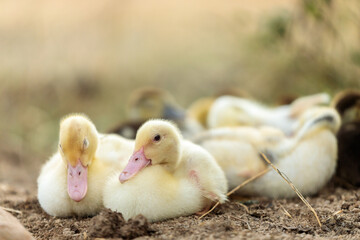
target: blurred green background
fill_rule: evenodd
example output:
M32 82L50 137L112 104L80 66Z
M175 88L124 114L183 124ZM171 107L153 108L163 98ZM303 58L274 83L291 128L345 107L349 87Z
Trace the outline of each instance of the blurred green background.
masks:
M344 88L359 88L360 52L360 2L356 0L291 0L183 1L152 0L148 1L83 1L79 2L34 0L30 1L0 1L0 12L0 182L19 183L34 187L40 166L56 150L59 120L63 115L73 112L84 112L93 120L99 131L106 131L124 118L124 107L131 91L143 86L154 86L170 90L181 106L186 107L197 98L211 95L224 88L238 87L248 92L258 100L271 104L281 96L292 95L296 96L324 91L333 94Z

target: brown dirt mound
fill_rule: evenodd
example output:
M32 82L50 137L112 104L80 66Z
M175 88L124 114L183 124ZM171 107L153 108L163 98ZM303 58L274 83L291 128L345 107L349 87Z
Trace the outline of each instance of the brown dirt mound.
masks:
M132 219L127 222L123 218L121 213L117 213L112 211L108 209L104 209L96 216L91 219L90 224L88 228L88 232L90 237L115 238L132 239L141 236L148 236L151 231L147 220L143 215L139 215Z

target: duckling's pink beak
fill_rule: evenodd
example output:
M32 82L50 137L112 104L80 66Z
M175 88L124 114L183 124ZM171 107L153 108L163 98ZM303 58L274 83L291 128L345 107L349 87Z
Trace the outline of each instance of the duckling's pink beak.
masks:
M120 182L123 183L125 182L134 176L141 170L146 167L146 166L151 165L151 160L146 158L145 154L144 153L144 147L141 148L141 149L136 152L134 152L132 156L131 156L127 165L123 171L121 173L119 177Z
M81 201L85 196L87 192L87 178L88 168L83 166L80 161L79 159L75 167L68 163L68 173L67 178L68 190L68 194L70 198L77 202Z

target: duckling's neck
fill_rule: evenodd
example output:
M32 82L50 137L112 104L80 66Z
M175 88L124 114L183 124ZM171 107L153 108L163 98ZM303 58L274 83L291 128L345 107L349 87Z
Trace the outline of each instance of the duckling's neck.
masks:
M180 148L177 148L173 150L172 149L171 153L168 158L166 162L168 163L164 164L164 168L170 172L170 173L174 173L180 164L182 155L181 154Z

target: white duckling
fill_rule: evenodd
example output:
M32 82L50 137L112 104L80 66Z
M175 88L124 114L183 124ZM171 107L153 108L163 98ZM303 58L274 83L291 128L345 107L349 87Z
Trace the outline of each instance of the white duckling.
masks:
M231 96L241 98L251 99L252 98L250 94L242 89L232 86L228 88L225 88L219 91L213 96L206 97L202 97L198 99L191 103L191 104L187 109L186 111L189 118L195 121L202 126L203 130L207 128L207 120L209 111L212 105L215 101L215 100L221 96ZM198 133L201 131L198 131L194 133Z
M104 190L104 206L111 209L122 213L126 220L139 214L144 215L148 220L153 222L176 217L189 215L209 208L212 202L219 201L222 203L226 200L227 185L225 175L212 156L203 148L183 139L179 131L172 123L162 120L151 120L147 122L138 130L135 142L135 150L123 172L118 176L112 177L107 183Z
M207 123L209 128L240 126L272 126L281 129L287 135L291 133L294 129L294 123L298 117L308 108L316 105L329 103L330 99L329 94L322 93L299 98L289 105L285 105L273 108L270 108L251 100L228 96L224 96L217 99L212 105L208 114Z
M63 217L73 215L95 215L102 207L102 190L106 179L112 171L120 170L126 165L126 161L133 151L133 142L114 135L99 135L94 125L86 116L80 115L70 115L60 122L60 131L58 151L44 165L38 178L38 199L42 208L50 215Z
M245 179L255 175L268 167L259 156L259 152L264 152L279 169L286 174L303 195L309 195L314 194L319 190L327 183L334 173L336 167L337 151L336 133L340 125L340 117L334 109L326 107L323 108L320 107L307 110L301 117L301 124L293 137L287 137L279 130L271 128L260 128L260 129L245 127L212 129L204 133L193 141L206 149L213 155L225 172L231 189L242 183ZM245 194L266 196L274 198L287 197L294 197L295 194L285 181L274 171L270 171L258 179L250 183L239 192Z

